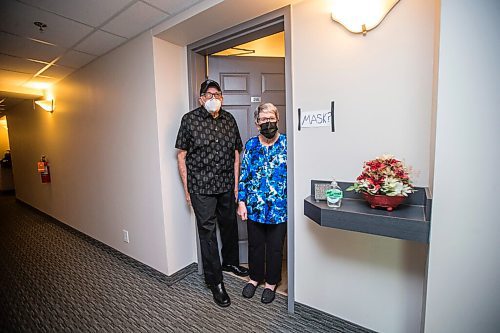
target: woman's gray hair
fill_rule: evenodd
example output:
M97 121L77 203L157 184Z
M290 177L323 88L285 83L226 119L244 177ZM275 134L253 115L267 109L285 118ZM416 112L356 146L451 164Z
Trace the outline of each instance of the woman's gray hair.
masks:
M258 106L254 112L254 120L257 125L259 118L259 114L263 112L273 112L277 120L279 120L279 114L278 110L274 104L270 103L263 103Z

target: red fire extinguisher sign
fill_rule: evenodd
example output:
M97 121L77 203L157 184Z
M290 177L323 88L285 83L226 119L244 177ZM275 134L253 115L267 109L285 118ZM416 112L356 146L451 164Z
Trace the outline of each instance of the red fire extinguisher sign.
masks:
M38 164L38 172L41 173L45 172L46 171L45 168L45 163L41 161L40 161L36 164Z

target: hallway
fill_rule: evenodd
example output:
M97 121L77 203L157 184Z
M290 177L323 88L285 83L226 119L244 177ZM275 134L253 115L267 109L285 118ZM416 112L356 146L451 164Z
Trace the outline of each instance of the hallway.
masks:
M288 315L286 308L286 298L280 294L270 306L260 303L260 290L252 300L245 299L240 295L244 282L230 275L225 275L226 285L233 304L227 309L218 308L212 301L210 291L204 287L202 277L194 273L169 286L167 277L144 265L20 203L12 196L0 196L0 331L7 332L214 332L361 332L359 327L333 317L310 312L303 306L301 315Z

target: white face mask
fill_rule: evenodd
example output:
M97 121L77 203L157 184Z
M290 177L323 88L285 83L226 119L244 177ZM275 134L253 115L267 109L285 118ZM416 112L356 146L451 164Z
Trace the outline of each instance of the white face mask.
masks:
M212 113L217 111L219 110L221 106L221 102L219 99L213 98L205 102L204 106L206 110Z

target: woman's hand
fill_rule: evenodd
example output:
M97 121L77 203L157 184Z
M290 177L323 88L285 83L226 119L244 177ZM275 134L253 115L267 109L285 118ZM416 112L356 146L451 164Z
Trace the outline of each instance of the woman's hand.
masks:
M241 218L242 221L246 221L247 219L247 210L245 202L241 201L238 204L237 213Z

